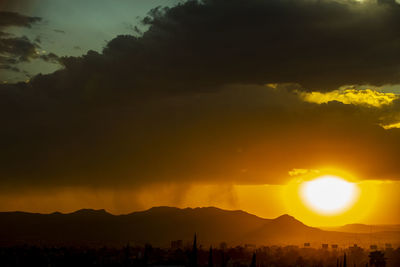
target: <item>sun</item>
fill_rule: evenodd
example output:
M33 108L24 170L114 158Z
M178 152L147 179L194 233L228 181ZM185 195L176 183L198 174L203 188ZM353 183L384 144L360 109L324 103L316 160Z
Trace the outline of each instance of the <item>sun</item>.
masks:
M364 219L369 218L376 208L379 201L379 191L377 191L374 181L366 181L358 178L358 174L347 171L337 167L320 168L295 176L286 184L281 192L281 199L287 213L297 218L306 224L319 227L324 226L335 226L353 223L358 223Z
M328 215L334 215L345 211L353 205L358 195L358 188L356 184L339 177L331 175L325 175L306 182L302 183L300 187L300 196L304 203L311 209L319 214Z

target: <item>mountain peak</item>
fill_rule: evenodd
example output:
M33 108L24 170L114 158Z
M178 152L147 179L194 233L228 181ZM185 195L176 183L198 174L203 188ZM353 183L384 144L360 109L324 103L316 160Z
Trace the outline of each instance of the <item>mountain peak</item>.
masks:
M287 214L283 214L285 215L282 215L273 220L271 220L275 223L277 223L282 226L287 226L304 227L302 226L309 227L305 225L303 225L305 224L298 220L294 217Z
M82 215L112 215L109 213L104 209L97 209L99 210L91 209L81 209L76 211L71 213L71 214Z
M283 215L276 217L279 218L294 218L294 217L288 214L283 214Z
M284 221L299 221L292 216L287 214L284 214L280 216L275 219L275 220Z

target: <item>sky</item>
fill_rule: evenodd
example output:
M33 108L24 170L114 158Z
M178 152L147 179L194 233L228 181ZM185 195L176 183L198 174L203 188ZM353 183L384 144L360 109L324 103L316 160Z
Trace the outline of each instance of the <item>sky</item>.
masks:
M3 1L0 5L0 148L0 211L19 210L39 212L69 212L82 208L104 208L116 215L163 205L183 207L214 206L229 209L242 209L265 218L272 218L287 213L310 225L336 225L349 223L400 224L399 206L400 201L400 91L400 6L396 1L298 0L267 0L141 1L137 0L99 1L24 0L20 1ZM356 184L361 192L355 204L343 213L333 216L318 215L302 204L297 189L304 182L322 175L337 175Z

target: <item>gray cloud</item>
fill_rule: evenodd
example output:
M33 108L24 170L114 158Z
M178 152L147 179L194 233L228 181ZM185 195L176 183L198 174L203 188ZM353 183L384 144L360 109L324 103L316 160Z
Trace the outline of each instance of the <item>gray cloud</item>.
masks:
M42 19L39 17L33 17L25 16L15 12L1 11L0 12L0 28L11 27L9 26L26 27L30 27L35 23L40 22Z
M0 38L0 54L5 55L3 58L4 61L10 63L14 63L28 61L32 58L37 57L36 50L39 46L33 43L26 37L11 37L7 38Z

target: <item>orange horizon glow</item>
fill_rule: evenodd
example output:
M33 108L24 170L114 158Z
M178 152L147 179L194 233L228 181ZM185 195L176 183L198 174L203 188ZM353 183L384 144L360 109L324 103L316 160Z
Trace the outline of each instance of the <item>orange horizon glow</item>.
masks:
M22 211L48 213L58 211L66 213L75 211L83 208L104 209L113 214L125 214L135 211L143 210L156 206L173 206L181 208L214 206L220 208L230 210L242 210L263 218L275 218L285 214L289 214L307 225L316 227L337 226L354 223L377 224L398 224L400 221L397 204L399 200L398 191L400 187L400 181L361 180L346 172L336 170L332 169L308 170L296 170L291 172L292 180L286 184L221 185L211 184L156 184L146 187L125 189L117 188L113 189L63 188L58 190L38 191L27 191L22 194L1 194L0 199L0 211ZM336 214L323 214L316 212L307 205L302 198L300 189L303 183L325 175L332 175L340 177L356 185L359 191L356 200L347 208Z

